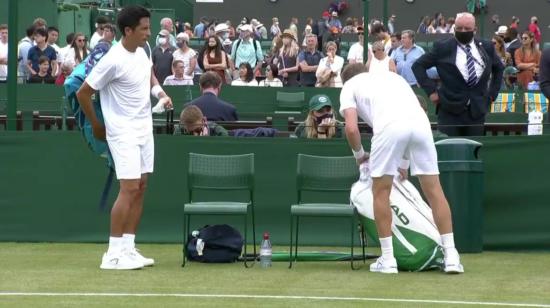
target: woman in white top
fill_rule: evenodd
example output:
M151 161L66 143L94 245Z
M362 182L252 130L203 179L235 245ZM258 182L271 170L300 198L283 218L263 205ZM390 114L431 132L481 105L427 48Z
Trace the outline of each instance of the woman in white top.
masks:
M254 77L254 74L252 68L248 62L244 62L240 64L239 69L239 78L235 80L232 81L231 85L234 86L258 86L258 84Z
M87 41L83 33L75 33L74 39L71 45L70 50L69 48L65 57L64 61L71 64L73 68L75 67L86 58L89 52L86 46Z
M262 87L283 87L283 85L280 79L279 79L274 76L278 76L278 69L277 65L273 64L269 64L266 68L266 79L259 82L259 86Z
M178 49L173 52L173 60L181 60L184 65L184 73L185 85L193 85L194 72L197 65L197 53L192 49L188 46L189 42L189 35L183 32L177 35L176 40L176 44Z
M335 42L329 41L326 45L326 52L327 56L321 59L317 69L316 74L317 80L316 87L336 87L341 88L343 84L340 74L344 64L344 59L336 54L337 50L337 46Z
M373 56L369 58L366 65L369 73L373 73L385 71L389 71L396 72L396 66L394 60L387 56L384 50L384 41L376 41L373 45L372 49L373 51Z

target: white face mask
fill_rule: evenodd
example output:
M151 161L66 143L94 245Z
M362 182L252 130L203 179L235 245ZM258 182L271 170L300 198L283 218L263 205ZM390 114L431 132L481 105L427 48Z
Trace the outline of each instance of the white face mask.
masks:
M222 36L223 40L227 40L229 37L229 33L224 33Z
M165 38L159 38L159 44L162 45L166 44L167 43L167 39Z

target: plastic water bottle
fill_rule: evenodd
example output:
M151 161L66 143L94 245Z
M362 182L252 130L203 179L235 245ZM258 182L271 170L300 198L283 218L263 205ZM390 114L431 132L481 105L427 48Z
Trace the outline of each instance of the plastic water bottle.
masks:
M260 264L261 268L268 268L272 266L272 246L269 237L269 233L265 232L263 236L263 239L261 244L260 253Z

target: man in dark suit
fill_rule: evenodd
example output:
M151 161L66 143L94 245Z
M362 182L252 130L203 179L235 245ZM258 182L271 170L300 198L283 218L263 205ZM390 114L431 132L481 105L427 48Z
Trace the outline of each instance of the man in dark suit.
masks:
M539 76L540 86L541 90L546 97L550 99L550 48L546 48L543 52L540 62L540 67Z
M516 50L522 47L522 44L520 39L518 36L518 32L516 28L511 28L507 30L506 38L508 38L505 40L510 42L506 43L506 52L508 52L511 56L513 66L516 66L515 59L515 54Z
M187 104L188 105L194 105L198 107L206 118L211 121L238 121L238 117L236 109L234 106L218 98L221 88L222 81L219 75L213 72L206 72L200 77L199 84L203 95Z
M417 80L432 102L437 105L438 125L440 131L450 136L475 136L484 135L484 128L485 116L492 101L497 97L502 79L504 67L497 55L491 42L474 39L475 19L471 13L462 13L457 15L455 22L455 37L436 42L432 50L421 57L413 64L412 69ZM432 67L436 67L441 80L441 87L438 89L435 81L429 79L426 70Z

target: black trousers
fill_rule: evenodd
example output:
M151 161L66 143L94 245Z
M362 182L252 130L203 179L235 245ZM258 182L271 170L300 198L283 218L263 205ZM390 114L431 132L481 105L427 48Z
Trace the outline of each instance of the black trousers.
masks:
M479 118L475 119L471 116L470 108L468 107L463 113L456 115L458 114L449 113L438 106L437 110L438 122L438 130L443 133L447 134L449 136L458 136L462 137L471 136L481 136L485 135L485 130L484 126L485 120L485 114Z

